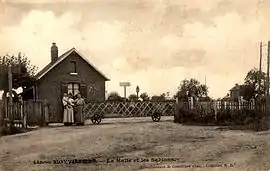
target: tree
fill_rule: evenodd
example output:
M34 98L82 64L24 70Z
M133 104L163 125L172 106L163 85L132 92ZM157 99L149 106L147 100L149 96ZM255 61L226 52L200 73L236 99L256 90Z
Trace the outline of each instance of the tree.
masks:
M143 101L147 101L151 99L150 98L146 92L145 92L141 94L140 97Z
M138 101L138 98L136 94L132 94L130 95L129 95L128 99L131 101Z
M213 99L208 96L204 97L201 97L200 100L202 101L206 101L204 102L208 101L212 101Z
M11 56L7 55L3 56L0 56L0 90L4 91L3 95L3 99L5 99L8 91L9 86L8 85L8 67L11 66L12 70L12 79L13 77L12 84L12 88L17 90L20 86L24 89L33 86L35 79L34 77L37 70L37 67L31 64L30 60L26 56L19 53L18 56Z
M240 85L240 95L243 96L244 99L247 100L251 99L252 97L256 97L259 95L263 95L265 92L267 88L266 87L266 75L264 72L257 70L259 69L253 68L255 69L251 69L247 74L244 80L244 84L242 85ZM260 89L258 88L261 87Z
M202 84L197 80L193 78L189 80L186 79L181 82L177 92L175 96L174 96L175 98L184 99L188 97L186 96L194 96L199 98L200 99L208 97L208 88L207 86Z
M243 99L248 100L249 100L253 97L255 97L256 93L256 92L253 86L248 84L242 84L244 85L240 85L240 96L243 96Z
M151 97L151 101L165 101L166 99L166 95L167 94L163 93L160 95L155 95Z
M109 93L109 95L107 99L107 101L121 101L124 99L116 92L113 92Z
M7 103L7 94L9 90L9 84L8 75L9 67L11 67L12 75L12 89L16 89L20 88L18 87L27 88L33 85L35 80L34 76L37 69L37 67L30 64L30 60L24 55L22 55L19 52L18 56L11 56L7 55L3 56L0 56L0 90L5 92L2 94L2 98L4 102L4 107ZM0 127L2 127L4 117L2 114L5 112L1 111L0 112ZM13 100L17 101L18 99L17 93L13 90L12 93L14 98ZM13 124L9 125L13 128Z

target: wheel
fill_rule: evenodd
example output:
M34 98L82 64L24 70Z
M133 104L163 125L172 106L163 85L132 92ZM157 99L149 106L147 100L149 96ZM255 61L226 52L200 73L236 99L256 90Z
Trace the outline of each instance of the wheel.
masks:
M159 122L161 118L161 115L158 113L154 113L152 116L152 120L155 122Z
M99 124L100 123L102 118L101 117L100 115L96 114L91 118L92 123L95 124Z

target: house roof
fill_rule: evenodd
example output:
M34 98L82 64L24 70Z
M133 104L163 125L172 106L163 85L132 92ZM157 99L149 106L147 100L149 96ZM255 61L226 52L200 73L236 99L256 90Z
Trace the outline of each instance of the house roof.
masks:
M240 89L240 87L237 83L235 86L230 89L230 91L235 91Z
M40 71L35 75L36 80L39 80L40 79L45 75L52 69L55 67L65 59L71 54L74 52L76 53L84 60L93 68L101 75L105 78L106 81L109 81L109 79L100 71L91 63L90 62L87 58L82 55L79 51L74 48L73 48L69 50L60 56L58 58L55 62L51 63L53 62L50 63L46 66Z

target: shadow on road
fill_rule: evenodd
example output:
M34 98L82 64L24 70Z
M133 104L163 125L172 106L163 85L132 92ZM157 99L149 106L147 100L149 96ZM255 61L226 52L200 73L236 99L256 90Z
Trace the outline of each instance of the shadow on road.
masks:
M120 121L122 120L118 121L120 120L116 121L106 121L105 123L105 120L98 125L104 125L119 124L131 124L146 123L152 123L167 122L174 122L170 120L160 120L159 122L155 122L151 120L138 120L128 121L124 120ZM90 124L94 125L91 123L90 123Z
M151 118L104 118L101 122L100 124L94 124L90 121L92 120L86 120L84 126L78 126L74 125L70 126L64 126L63 123L55 123L49 124L50 125L44 128L65 128L63 127L70 128L81 128L81 129L86 127L93 126L111 125L116 125L114 124L121 125L133 125L143 123L157 123L162 122L162 123L166 122L170 122L173 123L173 119L170 117L163 117L165 118L160 118L162 119L158 122L153 122Z

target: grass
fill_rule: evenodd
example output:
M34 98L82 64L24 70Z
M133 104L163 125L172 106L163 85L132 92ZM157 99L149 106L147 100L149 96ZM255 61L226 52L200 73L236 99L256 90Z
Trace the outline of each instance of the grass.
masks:
M11 135L25 133L33 130L33 128L24 128L13 126L4 126L0 127L0 137L2 136Z

